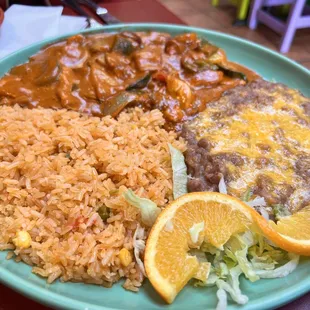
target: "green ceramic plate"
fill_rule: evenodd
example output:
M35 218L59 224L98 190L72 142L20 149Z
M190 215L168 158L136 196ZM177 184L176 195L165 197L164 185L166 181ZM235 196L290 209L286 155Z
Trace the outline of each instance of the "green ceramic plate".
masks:
M182 291L172 305L165 305L147 281L138 294L126 291L122 288L120 283L108 289L93 285L88 285L73 283L56 283L49 285L42 279L31 273L31 268L24 264L5 259L6 253L0 252L0 281L23 294L40 302L57 308L77 310L138 309L158 309L165 308L171 310L177 309L182 310L193 309L202 310L215 309L216 303L215 289L195 288L188 286ZM103 29L94 30L89 32L129 30L137 31L150 30L168 32L174 35L179 33L193 31L206 38L217 45L225 49L230 60L238 62L253 69L267 79L285 83L289 86L298 89L310 98L310 71L285 57L268 49L245 40L220 33L197 28L160 24L126 24L115 26L108 26ZM259 310L276 308L310 291L310 260L302 259L298 269L284 279L261 280L253 284L245 279L241 279L241 289L250 299L249 303L242 307L231 303L229 309ZM55 38L28 47L0 60L0 77L15 65L25 62L31 55L35 53L43 46L61 38Z

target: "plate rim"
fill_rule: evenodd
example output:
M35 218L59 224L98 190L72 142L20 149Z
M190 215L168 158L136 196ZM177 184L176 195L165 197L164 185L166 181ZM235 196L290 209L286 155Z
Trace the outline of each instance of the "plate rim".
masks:
M0 283L4 284L15 291L27 297L44 305L52 306L58 309L71 310L121 310L125 308L118 308L102 305L99 306L94 304L87 303L49 290L34 283L30 282L25 278L18 276L0 264ZM245 310L256 310L273 309L289 303L310 291L310 281L304 278L302 282L299 282L289 288L281 290L281 293L268 298L264 297L255 300L251 299L253 303L242 305L232 304L228 304L228 310L230 305ZM20 263L30 268L32 267L23 262L14 262L16 264ZM66 282L61 282L60 285L66 285ZM83 283L78 284L89 285L84 283ZM170 305L166 305L168 309ZM272 279L264 279L267 280L274 280ZM77 284L75 283L69 282L72 284Z
M97 33L114 30L118 31L124 28L132 28L137 27L151 29L153 26L155 31L168 31L170 30L198 32L215 35L228 40L232 39L236 42L252 46L258 50L265 52L279 59L300 70L308 76L310 81L310 70L298 63L279 53L254 42L232 35L213 30L196 27L186 26L173 24L155 23L124 23L116 25L112 25L79 31L76 31L65 35L55 36L27 46L16 51L0 59L0 65L21 53L29 53L30 50L39 48L43 45L55 42L80 33ZM110 310L121 309L102 305L98 306L68 297L55 292L50 291L15 274L0 264L0 282L20 293L42 304L64 309L84 310L88 308L102 310ZM286 304L310 291L310 281L305 280L294 285L269 299L258 299L259 305L253 304L244 305L242 309L246 310L263 309L268 309L280 306Z
M310 70L295 61L280 53L262 45L240 37L215 30L208 29L204 28L173 24L161 23L122 23L115 25L110 25L82 30L69 33L64 35L56 36L31 44L20 49L0 59L0 64L8 60L12 57L17 55L22 52L47 44L52 43L77 34L82 33L96 33L101 31L114 29L118 30L122 28L131 27L129 28L138 27L142 27L149 28L151 27L162 28L163 30L168 28L178 30L187 30L193 32L197 31L201 31L217 35L220 37L227 39L233 38L235 40L241 43L248 45L253 46L258 49L268 53L276 57L280 58L284 61L287 62L306 73L310 77Z

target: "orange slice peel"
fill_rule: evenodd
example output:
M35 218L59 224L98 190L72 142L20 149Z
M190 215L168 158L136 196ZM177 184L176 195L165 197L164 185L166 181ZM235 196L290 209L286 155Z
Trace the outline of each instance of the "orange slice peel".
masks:
M211 265L207 262L200 262L196 256L191 254L190 249L198 249L204 241L220 249L234 235L250 230L263 235L279 247L287 251L302 255L310 256L310 206L295 214L282 218L276 223L267 220L251 207L241 200L224 194L212 192L197 192L184 195L174 201L161 212L152 228L146 244L144 263L147 276L155 289L167 303L172 303L177 295L192 277L203 281L207 279Z
M306 256L310 256L310 206L292 215L288 216L282 218L276 223L272 221L268 221L259 214L254 211L256 213L253 217L257 227L259 228L260 233L264 235L267 239L271 241L279 247L289 252L292 252L301 255Z
M198 248L204 240L220 249L229 239L233 235L246 231L252 226L253 222L252 216L253 210L243 202L233 197L218 193L204 192L202 193L192 193L184 195L171 203L158 217L149 235L146 246L144 262L147 275L153 286L166 302L171 303L179 292L186 284L190 279L196 276L202 277L202 270L208 271L207 265L202 265L197 258L189 253L190 248ZM190 231L195 225L200 228L198 235L194 236ZM204 226L199 224L204 222Z

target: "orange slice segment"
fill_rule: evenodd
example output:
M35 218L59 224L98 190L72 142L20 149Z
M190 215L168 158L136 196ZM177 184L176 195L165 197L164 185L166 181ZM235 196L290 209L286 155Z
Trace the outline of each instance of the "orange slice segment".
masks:
M255 216L255 222L257 223L265 237L270 240L281 248L289 252L293 252L301 255L310 256L310 206L309 206L294 214L293 215L281 218L276 224L272 221L267 222L266 220L259 215Z
M197 258L189 253L190 248L198 248L204 240L219 248L223 246L232 235L243 232L249 228L252 224L252 209L240 200L224 194L209 192L202 193L192 193L183 196L171 203L158 217L149 235L146 246L144 263L147 275L153 286L167 303L172 303L178 293L192 277L203 277L201 273L204 267L208 273L208 264L201 265Z
M211 268L211 263L207 262L201 262L199 265L198 272L197 270L196 274L192 277L203 282L206 282L208 278Z

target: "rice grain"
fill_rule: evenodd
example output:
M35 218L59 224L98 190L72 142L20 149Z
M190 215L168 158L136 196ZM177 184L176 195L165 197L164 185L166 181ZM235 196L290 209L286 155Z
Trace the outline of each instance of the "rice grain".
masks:
M93 283L109 287L121 278L125 278L124 288L137 291L143 280L143 276L135 260L127 268L121 265L118 255L121 249L125 248L133 253L133 235L140 222L139 210L128 204L123 197L123 192L130 188L140 195L152 200L162 208L172 199L172 174L168 143L183 151L186 149L183 140L178 140L174 132L168 132L163 128L164 118L160 111L154 110L146 113L137 108L121 113L117 120L110 117L101 118L83 115L73 111L44 109L25 109L18 106L0 106L0 250L10 250L8 257L34 266L33 272L43 277L50 283L59 278L63 281ZM31 247L27 249L15 248L12 241L19 230L26 230L32 238ZM108 208L110 216L107 220L102 220L97 212L102 205Z

